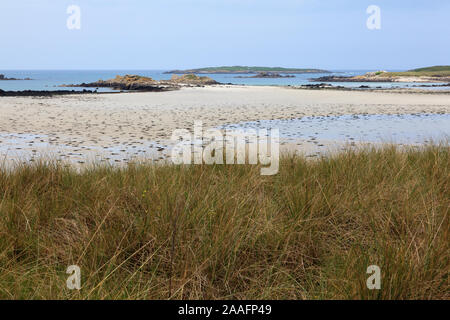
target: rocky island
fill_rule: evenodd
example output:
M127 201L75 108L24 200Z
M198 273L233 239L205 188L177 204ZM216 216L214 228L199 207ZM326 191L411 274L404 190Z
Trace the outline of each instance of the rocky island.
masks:
M4 75L5 74L0 74L0 81L13 80L32 80L32 79L27 77L27 78L22 79L18 78L9 78Z
M283 75L279 73L273 72L260 72L255 75L251 76L237 76L234 78L295 78L295 76L293 75Z
M115 90L151 91L162 91L175 90L185 86L200 86L218 84L216 81L208 77L202 77L191 74L188 74L180 76L174 74L170 80L162 80L158 81L149 77L134 75L117 76L113 79L105 80L99 80L95 82L88 83L61 85L61 87L82 87L105 88L111 88Z
M209 77L203 76L198 76L194 74L184 74L180 76L176 74L173 74L171 79L169 80L163 80L159 81L160 83L168 85L172 85L176 84L181 85L188 85L190 86L195 85L199 86L210 85L220 84L220 83Z
M436 66L425 68L415 69L403 72L392 72L382 71L370 72L363 75L353 76L349 77L343 76L327 76L310 79L311 81L318 82L425 82L450 82L450 66Z
M330 71L323 70L319 69L289 68L275 67L260 67L238 66L225 66L221 67L211 67L195 69L179 70L175 70L164 72L167 74L256 74L264 72L270 73L291 74L318 73L330 73Z

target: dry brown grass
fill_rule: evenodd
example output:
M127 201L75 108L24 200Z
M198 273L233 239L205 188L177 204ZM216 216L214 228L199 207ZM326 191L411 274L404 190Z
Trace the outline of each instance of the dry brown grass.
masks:
M0 169L0 298L39 299L296 299L448 299L450 175L450 151L448 146L430 146L422 150L400 151L391 146L381 150L347 151L333 157L310 161L300 157L282 158L279 175L261 177L258 166L173 166L131 165L127 168L97 167L81 173L52 164L22 165L11 172ZM80 265L82 272L82 290L73 292L66 288L66 267L73 264ZM382 289L371 291L366 288L366 267L372 264L380 265L382 273Z

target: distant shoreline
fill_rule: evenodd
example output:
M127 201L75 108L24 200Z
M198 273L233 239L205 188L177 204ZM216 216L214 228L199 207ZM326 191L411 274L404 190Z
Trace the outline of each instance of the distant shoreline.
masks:
M199 74L256 74L264 72L268 72L284 74L294 74L317 73L333 73L326 70L319 69L297 68L268 67L259 67L237 66L231 67L212 67L192 69L180 70L174 70L163 72L166 74L188 74L192 73Z
M450 86L448 90L431 90L421 89L420 87L406 88L376 88L363 86L363 88L359 87L349 87L317 84L294 86L289 85L285 86L277 85L256 85L234 84L217 84L215 85L206 85L201 87L227 87L270 88L283 88L295 90L333 91L362 92L376 92L393 93L416 94L437 94L435 95L450 94ZM154 93L169 92L174 90L150 91L152 90L122 90L101 92L96 90L89 90L85 89L81 90L31 90L9 91L0 90L0 98L5 97L54 97L66 95L85 95L87 94L102 95L128 93Z
M132 71L128 73L118 70L106 72L97 71L73 73L33 72L28 73L24 72L0 72L8 76L8 80L29 77L36 81L0 81L0 96L44 96L83 93L83 89L101 92L110 91L114 93L122 91L159 91L176 90L183 86L224 85L267 86L293 87L317 90L373 91L400 90L406 92L437 91L443 93L450 89L450 70L445 66L398 72L360 70L356 72L348 71L330 74L317 74L315 80L313 72L302 73L306 70L313 71L319 69L300 69L253 67L218 67L186 70L203 72L206 74L171 74L172 78L164 74L176 71ZM261 69L279 70L282 72L260 72ZM61 87L62 92L58 92L56 87ZM216 72L216 74L205 75L209 72ZM289 74L288 72L298 72L298 74ZM246 74L239 74L244 69Z

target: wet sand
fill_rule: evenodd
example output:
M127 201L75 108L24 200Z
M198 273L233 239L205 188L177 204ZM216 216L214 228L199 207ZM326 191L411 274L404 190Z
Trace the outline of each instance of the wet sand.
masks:
M170 152L170 137L175 129L192 129L194 120L202 120L205 128L248 121L301 118L307 116L336 116L352 114L381 114L450 113L450 94L433 94L320 90L300 90L278 87L211 86L200 88L184 88L178 91L164 92L130 93L95 95L72 95L49 98L27 97L0 97L0 156L4 159L25 158L29 161L42 155L53 155L56 159L83 162L93 160L113 161L119 163L127 162L134 158L152 158L157 160L164 159ZM299 150L307 152L316 147L321 141L306 141L298 146ZM325 141L326 145L331 145L334 141Z

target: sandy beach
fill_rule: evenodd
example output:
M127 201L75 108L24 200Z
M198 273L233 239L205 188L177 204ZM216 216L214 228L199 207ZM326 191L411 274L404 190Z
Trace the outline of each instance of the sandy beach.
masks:
M171 133L176 129L191 129L195 120L202 120L205 128L248 121L299 118L307 116L335 116L353 114L379 114L450 113L450 102L449 95L436 93L431 94L321 90L297 90L292 88L245 86L210 86L197 88L185 88L181 90L168 92L126 93L95 95L73 95L48 98L26 97L0 97L0 155L5 159L26 157L32 160L37 156L44 154L56 155L58 159L70 159L82 163L88 158L126 162L135 157L149 157L157 160L165 158L169 154ZM304 144L298 144L298 149L306 151L319 142L305 140ZM327 141L327 146L333 142Z

